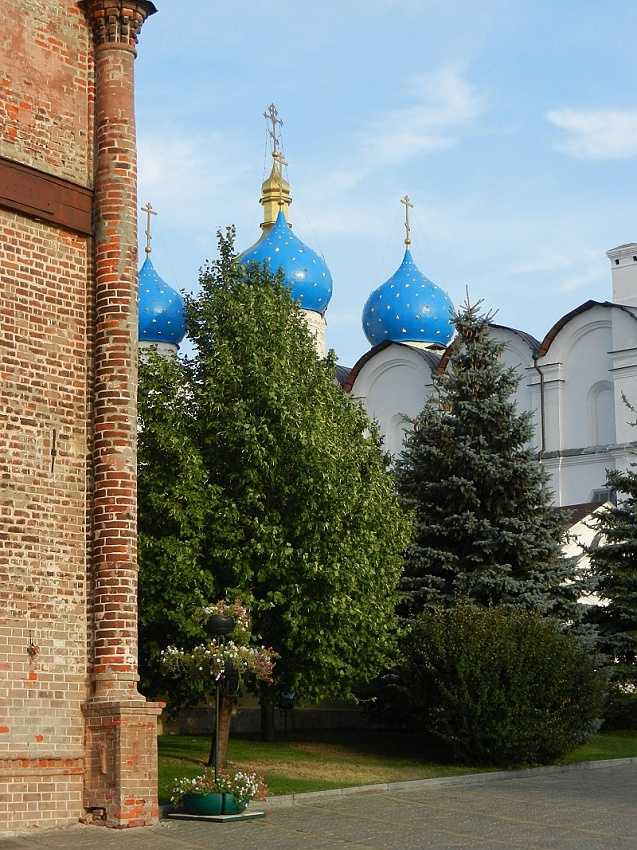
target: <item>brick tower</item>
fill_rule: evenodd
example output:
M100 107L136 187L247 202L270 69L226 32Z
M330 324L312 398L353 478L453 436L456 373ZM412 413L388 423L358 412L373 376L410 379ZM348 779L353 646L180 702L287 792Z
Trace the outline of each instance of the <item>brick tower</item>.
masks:
M136 451L137 247L136 143L134 105L134 66L138 36L145 19L157 10L146 0L0 0L0 255L0 831L67 824L85 818L116 827L147 825L157 819L156 720L162 706L148 702L137 692Z

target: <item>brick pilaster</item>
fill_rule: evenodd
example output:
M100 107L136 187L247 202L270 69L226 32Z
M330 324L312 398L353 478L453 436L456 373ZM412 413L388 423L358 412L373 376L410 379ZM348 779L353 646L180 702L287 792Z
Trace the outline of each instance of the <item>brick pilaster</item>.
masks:
M95 702L86 704L86 740L84 804L93 822L116 828L127 828L154 825L159 818L157 759L157 718L164 704L128 700L121 702Z
M95 47L95 183L94 216L95 290L92 552L92 587L90 605L93 637L92 696L85 708L87 763L85 802L108 826L123 827L151 824L157 819L157 793L156 718L161 706L147 703L137 691L136 431L137 355L137 174L134 96L134 65L138 35L146 18L157 10L148 0L84 0L83 6L92 28Z
M137 312L137 166L134 98L134 72L135 48L139 31L146 17L156 10L147 0L86 0L84 6L93 30L95 45L95 194L94 206L95 262L94 439L93 469L94 489L92 518L93 530L93 676L96 698L116 699L136 697L137 662L136 469Z

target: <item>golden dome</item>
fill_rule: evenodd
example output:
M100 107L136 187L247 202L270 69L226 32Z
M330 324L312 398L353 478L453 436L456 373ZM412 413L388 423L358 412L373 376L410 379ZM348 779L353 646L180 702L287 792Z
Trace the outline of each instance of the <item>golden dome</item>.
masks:
M264 215L261 227L264 232L269 232L276 220L278 214L281 209L288 220L289 207L292 202L290 191L290 185L283 175L283 159L281 154L275 153L271 172L269 176L262 184L262 194L260 201L264 210Z

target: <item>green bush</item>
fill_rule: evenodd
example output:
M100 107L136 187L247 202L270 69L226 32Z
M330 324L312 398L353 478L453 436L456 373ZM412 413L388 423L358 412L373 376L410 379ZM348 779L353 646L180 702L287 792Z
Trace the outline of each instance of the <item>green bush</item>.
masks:
M604 728L610 730L637 730L637 692L627 690L617 683L613 683L610 689L608 702L605 713L604 722Z
M592 659L574 638L561 632L553 622L523 611L500 608L480 608L462 604L453 609L438 609L417 618L407 641L407 660L401 678L409 687L413 716L422 732L432 735L444 744L452 757L460 761L507 765L551 762L588 738L599 727L606 690L605 676L597 670Z

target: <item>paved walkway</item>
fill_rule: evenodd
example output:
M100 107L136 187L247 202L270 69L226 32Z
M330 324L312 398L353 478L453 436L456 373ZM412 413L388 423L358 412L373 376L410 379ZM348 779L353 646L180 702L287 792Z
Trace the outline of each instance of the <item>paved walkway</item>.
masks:
M155 828L118 832L92 827L81 827L25 838L0 840L0 850L465 850L624 850L637 849L637 765L620 765L609 768L592 769L518 779L502 780L481 785L450 786L395 792L371 793L333 799L317 798L289 808L272 809L264 820L229 824L165 821Z

